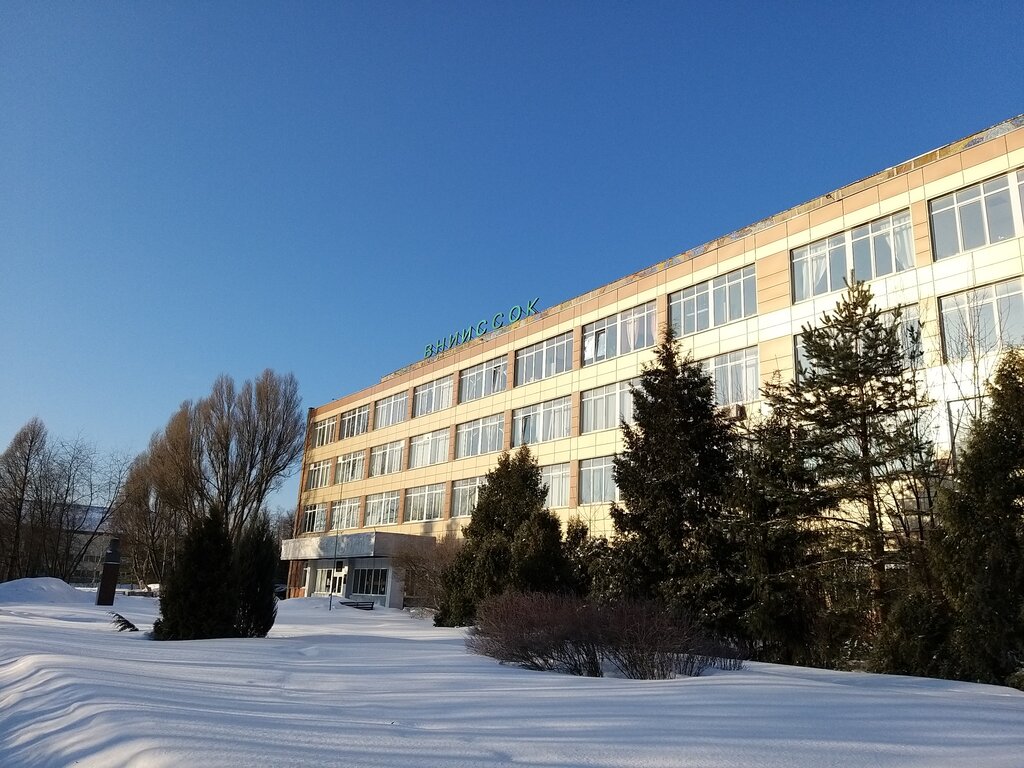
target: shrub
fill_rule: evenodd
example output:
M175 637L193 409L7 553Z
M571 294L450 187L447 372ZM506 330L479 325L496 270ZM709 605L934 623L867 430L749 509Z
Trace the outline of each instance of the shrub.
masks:
M726 669L739 669L742 663L735 649L709 645L691 623L673 619L655 602L625 602L612 606L590 604L576 597L561 595L510 592L483 600L478 606L476 623L467 639L467 646L471 651L530 669L560 671L575 675L601 677L607 663L624 677L636 679L666 679L677 675L696 676L710 666Z
M248 523L233 553L233 567L235 583L238 591L238 608L235 628L239 637L265 637L273 626L276 619L277 601L274 591L275 576L280 557L280 548L268 517L265 513L260 513Z
M223 517L214 509L186 535L180 554L165 583L161 585L160 607L161 617L154 623L153 638L159 640L182 640L233 637L237 636L235 625L238 602L232 571L231 543L224 526Z

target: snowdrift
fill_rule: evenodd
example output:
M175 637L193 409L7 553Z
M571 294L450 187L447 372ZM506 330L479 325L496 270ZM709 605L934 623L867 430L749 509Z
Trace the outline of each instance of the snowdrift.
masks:
M95 596L78 590L59 579L48 577L20 579L8 582L0 583L0 604L74 604L89 603L95 601Z

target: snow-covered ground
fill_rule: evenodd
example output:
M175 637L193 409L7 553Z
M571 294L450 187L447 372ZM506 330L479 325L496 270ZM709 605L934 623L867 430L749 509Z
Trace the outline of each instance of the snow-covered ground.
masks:
M117 633L92 596L48 579L0 583L0 766L357 766L436 767L459 766L679 766L768 768L852 766L1018 768L1024 764L1024 694L1000 687L753 664L739 672L717 672L701 678L655 681L580 678L508 668L465 652L461 630L438 629L396 610L327 609L326 599L287 600L280 605L278 622L268 639L157 643L141 633ZM157 613L154 599L118 597L113 608L148 630Z

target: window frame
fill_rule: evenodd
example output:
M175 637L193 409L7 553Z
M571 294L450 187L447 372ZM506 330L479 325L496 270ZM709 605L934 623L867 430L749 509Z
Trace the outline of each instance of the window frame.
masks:
M440 464L448 460L449 450L450 432L449 428L445 427L440 429L412 437L410 443L408 469L413 469ZM423 444L426 444L426 461L422 462L416 460Z
M569 331L517 350L515 356L514 386L521 386L555 376L573 370L573 332Z
M408 415L408 389L379 399L374 402L374 430L381 429L405 422Z
M571 397L568 395L512 410L512 426L511 447L518 447L524 444L537 444L569 437L571 432ZM526 425L537 435L536 439L526 441L524 431ZM556 434L554 430L560 424L563 434Z
M504 437L504 413L500 413L456 425L456 459L461 459L498 452L503 449ZM484 445L485 430L492 430L496 433L489 438L488 447L496 440L497 447L485 450ZM469 452L470 444L465 451L463 445L469 440L475 440L477 451Z
M451 407L453 390L453 375L449 374L417 386L413 390L413 419Z
M444 511L444 482L412 487L406 490L406 500L403 523L420 522L429 522L442 520Z
M458 403L470 402L507 390L507 375L508 355L503 355L470 367L459 372L459 384ZM471 391L471 384L473 389L479 388L479 392Z
M401 439L371 447L369 465L367 477L370 478L383 476L403 471L404 453L405 440Z
M398 524L399 490L366 495L365 503L365 518L363 527L378 527Z
M366 433L369 425L369 403L342 413L340 423L339 439L348 439Z

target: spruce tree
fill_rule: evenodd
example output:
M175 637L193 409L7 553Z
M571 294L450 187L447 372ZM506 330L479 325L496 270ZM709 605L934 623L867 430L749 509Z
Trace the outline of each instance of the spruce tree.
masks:
M442 593L434 623L440 626L458 626L472 623L479 600L508 590L546 592L557 592L564 588L566 568L558 519L545 508L546 494L539 467L525 444L514 455L504 452L480 489L478 501L469 524L463 528L465 540L453 563L442 576Z
M823 534L820 517L832 501L799 450L799 429L774 413L742 434L736 457L738 475L733 500L740 518L738 531L742 549L747 597L740 624L753 657L765 661L789 664L818 665L826 663L830 654L822 564Z
M1024 498L1024 353L1016 349L1006 352L989 387L990 404L985 415L976 421L958 460L955 487L941 495L936 514L940 535L932 548L944 595L954 612L946 674L961 679L1000 683L1024 666L1024 512L1020 501Z
M766 400L772 410L803 429L803 450L821 482L835 495L837 504L831 527L840 537L848 536L855 549L851 552L870 572L870 624L875 627L883 618L890 597L887 569L898 553L887 549L888 533L902 529L900 498L915 483L915 473L925 470L931 446L922 437L917 423L924 400L912 368L907 366L898 310L895 316L876 307L869 287L857 281L844 293L833 311L825 314L817 326L804 326L802 340L809 365L793 382L766 387Z
M160 607L161 617L154 623L153 638L160 640L185 640L233 637L237 636L235 625L238 605L237 592L234 582L232 562L232 548L220 510L214 507L185 536L181 550L168 579L161 586Z
M704 628L726 631L733 627L737 605L736 561L726 503L735 471L731 455L736 442L733 430L716 409L711 378L700 363L680 357L672 329L667 327L655 352L655 361L643 370L633 394L634 424L622 424L624 450L614 461L615 479L623 504L612 504L611 515L616 533L614 548L622 596L640 600L659 599L676 615L688 617Z
M238 543L234 548L233 565L234 577L238 592L238 607L236 629L240 637L265 637L273 626L276 619L277 601L274 591L274 581L280 559L280 547L266 512L262 510L248 522Z

